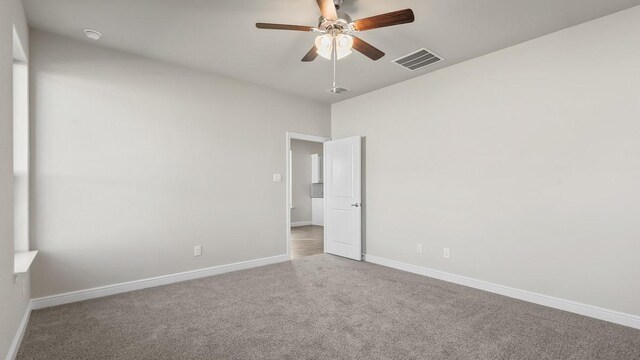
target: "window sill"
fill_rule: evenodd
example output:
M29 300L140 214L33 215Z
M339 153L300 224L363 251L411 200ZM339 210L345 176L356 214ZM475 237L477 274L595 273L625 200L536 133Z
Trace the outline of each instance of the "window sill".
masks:
M19 252L14 254L14 275L22 274L28 272L30 267L38 252L38 250L33 250L35 251Z

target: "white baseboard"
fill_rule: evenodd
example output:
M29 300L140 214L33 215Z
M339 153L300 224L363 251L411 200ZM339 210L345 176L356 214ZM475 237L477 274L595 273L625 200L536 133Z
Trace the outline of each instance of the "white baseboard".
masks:
M15 360L16 357L26 330L27 326L30 316L32 308L32 301L29 301L26 309L22 319L17 330L6 357L6 360Z
M206 277L234 271L252 268L277 263L288 261L290 260L289 255L285 254L276 256L223 265L207 268L161 276L99 287L32 299L31 305L34 310L75 302L107 296L127 292L163 285Z
M630 327L640 329L640 316L620 312L563 299L509 287L433 269L418 266L370 255L365 255L365 261L413 273L438 279L474 288L533 303L594 318Z
M312 222L310 221L299 221L297 222L291 222L291 227L307 226L312 225Z

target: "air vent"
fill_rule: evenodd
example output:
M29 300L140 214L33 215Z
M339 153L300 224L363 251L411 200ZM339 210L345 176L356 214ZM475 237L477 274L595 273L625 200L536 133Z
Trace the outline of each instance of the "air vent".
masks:
M414 71L430 65L434 64L443 60L442 58L431 51L423 48L423 49L418 50L393 61L392 62L412 71Z
M349 89L342 87L338 86L327 90L329 92L336 94L340 94L345 93L350 91Z

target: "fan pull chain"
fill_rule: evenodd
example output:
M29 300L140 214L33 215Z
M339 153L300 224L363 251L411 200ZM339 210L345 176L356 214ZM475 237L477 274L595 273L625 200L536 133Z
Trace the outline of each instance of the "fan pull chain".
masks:
M337 42L336 37L334 36L332 41L333 41L332 51L333 69L333 86L334 90L336 86L336 72L337 52L337 48L336 50Z

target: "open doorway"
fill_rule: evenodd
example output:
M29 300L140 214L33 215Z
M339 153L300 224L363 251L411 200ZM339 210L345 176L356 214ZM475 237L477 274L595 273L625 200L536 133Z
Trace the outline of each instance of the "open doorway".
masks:
M288 253L292 259L318 254L325 253L324 238L324 218L325 214L324 197L324 183L323 179L324 169L323 142L330 139L321 137L299 134L288 133L287 140L288 149L287 160L287 201Z

